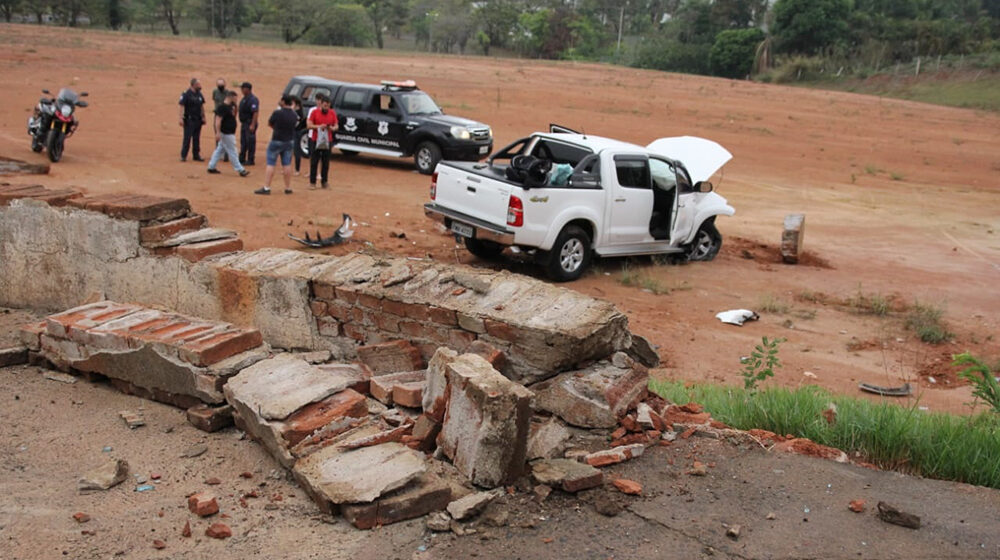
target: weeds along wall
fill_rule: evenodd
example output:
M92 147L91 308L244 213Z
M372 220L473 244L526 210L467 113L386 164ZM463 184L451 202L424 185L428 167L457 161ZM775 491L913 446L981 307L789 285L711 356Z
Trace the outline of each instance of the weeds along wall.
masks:
M0 185L0 305L58 311L98 298L156 306L199 317L258 328L272 346L289 349L330 349L337 358L353 358L355 346L403 338L416 344L427 360L440 345L462 352L473 340L485 340L507 354L506 376L528 384L621 350L650 366L659 360L643 338L630 334L626 317L610 303L522 276L419 260L356 253L331 257L284 249L243 250L236 233L207 227L204 217L192 212L186 200L125 194L85 197L73 191L29 190L19 186Z

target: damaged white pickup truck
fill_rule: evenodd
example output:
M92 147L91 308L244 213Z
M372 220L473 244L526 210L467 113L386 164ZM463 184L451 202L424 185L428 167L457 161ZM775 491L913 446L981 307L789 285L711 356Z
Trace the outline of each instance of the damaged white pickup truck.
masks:
M500 150L483 163L441 161L432 176L431 202L424 205L426 216L442 222L473 254L485 258L496 257L508 246L533 255L554 281L575 281L588 268L594 252L603 257L677 253L693 261L710 261L720 250L722 239L714 223L717 215L733 216L735 210L715 192L709 180L732 156L725 148L710 140L693 137L661 138L644 147L611 139L576 133L554 125L550 133L535 133Z

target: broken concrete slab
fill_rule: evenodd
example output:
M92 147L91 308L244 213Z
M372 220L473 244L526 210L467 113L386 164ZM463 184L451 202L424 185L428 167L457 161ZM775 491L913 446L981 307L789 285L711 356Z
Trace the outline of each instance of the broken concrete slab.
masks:
M500 495L495 489L494 491L488 491L471 493L448 504L446 509L453 519L460 521L476 516L490 503Z
M337 369L318 367L290 354L280 354L270 359L261 361L243 370L227 382L225 391L228 401L240 411L242 406L260 415L263 420L283 420L297 410L308 404L318 401L349 387L357 381L361 368L347 366Z
M78 480L78 489L81 493L85 493L109 489L123 482L128 476L129 465L124 459L111 459L106 461L99 466L89 471Z
M458 469L476 485L489 488L514 480L524 469L533 394L530 390L508 379L498 372L482 356L465 353L446 366L448 389L448 402L442 429L438 439L439 446Z
M595 487L600 486L604 480L602 471L590 465L570 459L551 459L533 462L531 466L533 478L537 483L552 487L556 487L568 492L573 493Z
M619 368L607 362L600 362L586 369L564 373L552 379L537 383L529 387L536 394L535 407L558 416L569 424L584 428L614 428L625 414L648 394L648 369L637 364L630 368Z
M399 443L392 442L346 451L334 446L324 448L298 461L294 468L294 474L314 498L336 504L370 502L386 493L404 486L427 471L423 455Z
M554 416L544 420L532 423L528 443L526 460L545 459L561 456L567 442L571 436L569 430Z
M403 488L379 498L371 503L363 504L344 504L340 509L345 519L358 529L368 529L414 518L444 509L452 498L451 487L434 473L427 472Z

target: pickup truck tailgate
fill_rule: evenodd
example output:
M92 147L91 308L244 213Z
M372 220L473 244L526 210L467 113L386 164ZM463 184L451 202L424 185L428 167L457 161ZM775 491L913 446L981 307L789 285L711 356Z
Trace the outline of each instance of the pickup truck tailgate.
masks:
M501 227L506 225L509 196L512 187L508 184L477 173L471 170L462 169L462 163L440 163L436 170L438 174L436 196L435 201L438 205Z

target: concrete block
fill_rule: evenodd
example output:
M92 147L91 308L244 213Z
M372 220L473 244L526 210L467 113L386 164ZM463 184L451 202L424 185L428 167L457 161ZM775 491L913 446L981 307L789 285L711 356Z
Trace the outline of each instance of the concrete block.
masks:
M781 254L784 262L790 264L797 264L803 251L804 231L804 224L805 218L804 214L790 214L785 216L783 224L783 231L781 241Z
M490 366L488 362L478 355L467 354L459 357L447 366L448 403L438 444L457 468L476 485L491 488L512 481L524 471L533 393L524 387L509 380Z
M532 463L532 477L537 483L561 489L567 492L573 493L602 485L603 481L603 472L592 466L570 459L548 459Z
M530 433L528 441L527 456L528 460L553 458L561 455L564 448L571 435L568 429L555 417L551 417L543 421L531 423Z
M427 470L423 455L398 443L392 442L345 451L334 446L329 446L299 460L294 467L295 476L314 496L335 504L369 502L416 479Z
M584 428L614 428L625 414L648 394L648 370L639 365L628 368L619 368L607 362L601 362L584 370L568 372L529 387L536 393L535 407L556 415L569 424Z

